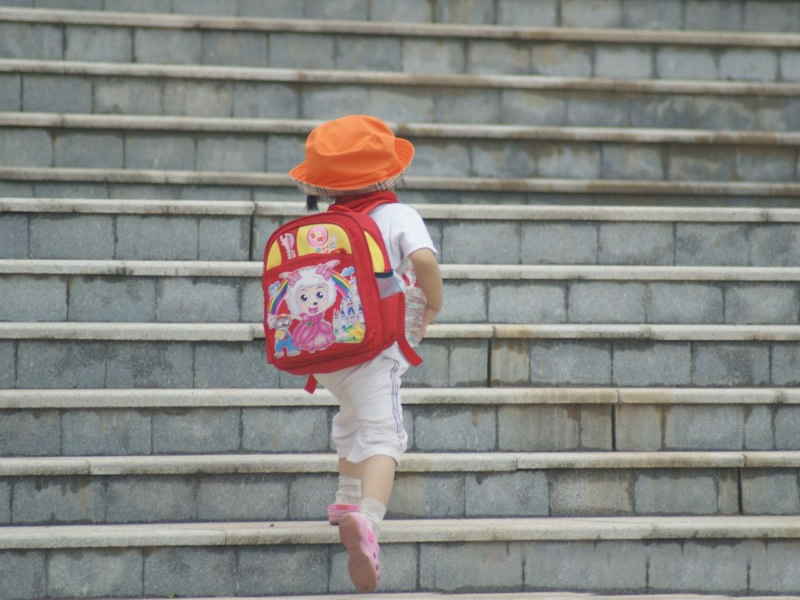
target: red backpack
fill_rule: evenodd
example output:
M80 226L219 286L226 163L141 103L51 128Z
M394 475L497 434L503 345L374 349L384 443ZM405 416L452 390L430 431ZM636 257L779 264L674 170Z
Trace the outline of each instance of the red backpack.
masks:
M326 373L357 365L371 359L396 342L411 365L419 365L422 361L405 339L405 303L403 291L397 286L381 233L376 223L367 213L378 205L392 200L376 200L351 209L344 205L332 204L327 212L311 214L289 221L272 233L265 247L262 286L264 297L264 322L267 361L278 369L297 375L309 375L305 389L312 394L316 386L315 373Z

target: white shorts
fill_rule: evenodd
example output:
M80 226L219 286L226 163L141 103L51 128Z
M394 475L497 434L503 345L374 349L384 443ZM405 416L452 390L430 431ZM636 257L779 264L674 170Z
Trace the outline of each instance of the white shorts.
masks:
M386 455L398 462L400 457L406 450L408 437L404 427L400 393L401 377L410 367L395 344L373 359L361 365L329 373L315 375L316 379L339 400L340 408L332 423L332 437L339 457L357 464L375 455Z

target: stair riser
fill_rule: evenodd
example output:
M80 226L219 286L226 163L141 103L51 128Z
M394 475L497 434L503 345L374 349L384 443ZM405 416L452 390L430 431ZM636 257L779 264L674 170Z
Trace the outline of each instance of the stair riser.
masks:
M733 539L729 540L588 541L555 541L446 544L383 544L381 591L496 591L573 590L599 593L606 592L705 592L739 594L795 593L800 586L800 577L794 567L800 559L799 541ZM255 595L353 593L347 574L346 555L341 545L303 545L290 546L164 547L105 549L7 551L0 554L0 574L12 585L11 598L55 597L74 598L100 594L117 597L212 595Z
M600 385L705 387L716 386L790 386L799 384L800 343L792 342L635 341L631 340L506 340L464 339L442 340L430 338L419 350L425 362L404 375L406 385L444 387L521 385L588 386ZM165 341L159 342L45 341L0 341L0 357L9 368L0 373L0 383L9 388L229 387L300 388L306 378L278 373L265 364L263 339L247 343Z
M800 447L800 407L796 405L617 405L519 405L433 406L405 404L404 416L409 452L522 452L595 451L794 450ZM0 411L0 454L7 456L55 456L207 454L241 452L264 453L331 452L329 433L335 407L320 406L299 408L162 409L10 410Z
M672 469L558 470L506 472L398 474L389 509L390 518L480 518L485 517L686 515L790 515L800 513L800 488L796 469L770 469L680 468ZM337 487L335 474L291 474L71 477L60 476L5 478L0 485L0 500L5 508L1 523L8 525L157 522L325 520L327 503L332 502Z
M456 36L432 36L364 35L357 31L341 34L280 31L272 32L149 28L46 24L7 23L0 23L3 58L142 63L348 70L369 68L374 70L416 73L495 73L556 75L563 76L723 80L732 79L774 81L800 79L800 73L793 64L797 59L796 49L703 46L695 45L686 46L647 42L611 44L581 42L501 39L463 39Z
M606 264L669 266L682 265L713 266L795 266L800 263L800 223L601 222L597 221L493 221L426 218L426 223L439 252L440 263L473 264ZM287 218L180 215L47 214L6 212L0 215L0 258L119 260L262 260L264 246L271 232ZM419 198L415 192L402 191L404 203ZM475 244L474 239L503 240L502 244ZM287 193L286 199L298 201L298 192Z
M635 93L557 89L550 90L422 85L385 85L379 80L371 87L361 83L319 83L306 80L298 82L279 80L265 82L209 78L205 80L92 75L14 73L0 75L0 87L6 88L0 96L0 111L88 113L108 113L200 116L328 119L351 113L373 114L391 121L459 123L486 123L594 126L610 126L787 131L800 129L800 101L792 95L767 97L742 95L659 93L644 91ZM291 156L298 152L293 143Z
M613 179L692 181L797 181L798 149L790 146L751 146L659 143L565 142L550 140L480 140L458 139L436 140L415 137L414 176L461 177ZM176 132L143 132L0 127L4 145L0 155L5 166L206 171L287 172L302 159L305 135L265 134L196 134Z
M438 323L595 323L800 324L800 283L671 282L619 281L474 280L446 279L443 296L449 300L437 318ZM259 278L215 277L75 276L9 275L0 280L0 295L5 300L0 308L0 321L70 321L87 322L110 321L167 322L260 322L264 319L263 295Z

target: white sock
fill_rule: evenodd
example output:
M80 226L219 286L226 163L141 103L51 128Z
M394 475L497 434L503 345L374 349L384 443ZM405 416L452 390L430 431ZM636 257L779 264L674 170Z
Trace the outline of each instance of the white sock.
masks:
M380 525L385 515L387 509L380 501L375 498L369 497L361 498L361 514L365 516L372 526L374 532L377 538Z
M339 479L338 487L335 498L335 502L339 504L348 504L359 505L361 498L361 480L340 474Z

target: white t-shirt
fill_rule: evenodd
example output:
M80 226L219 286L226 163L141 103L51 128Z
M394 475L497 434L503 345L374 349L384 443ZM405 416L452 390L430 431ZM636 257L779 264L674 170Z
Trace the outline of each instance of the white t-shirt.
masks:
M369 213L378 226L383 236L392 267L397 273L406 258L412 253L422 248L428 248L436 255L437 251L423 220L417 211L407 205L399 203L391 203L378 206Z

